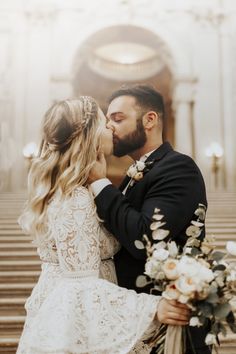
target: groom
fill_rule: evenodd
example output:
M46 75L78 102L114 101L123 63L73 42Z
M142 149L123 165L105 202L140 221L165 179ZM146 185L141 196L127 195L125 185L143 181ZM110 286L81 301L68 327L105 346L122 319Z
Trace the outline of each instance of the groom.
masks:
M144 234L151 235L150 225L152 221L152 216L155 208L159 208L164 216L165 228L170 231L171 238L182 247L186 241L185 231L193 218L199 203L207 205L204 181L199 169L191 158L187 156L174 151L168 142L163 142L163 128L165 124L165 119L163 98L156 90L148 86L139 85L128 88L123 88L113 93L109 101L107 116L108 121L107 125L113 132L114 155L120 157L128 154L133 160L139 160L145 162L148 167L148 172L144 173L141 179L135 182L127 175L118 190L106 177L106 163L102 154L93 169L90 177L92 182L91 186L94 194L99 217L103 219L106 227L121 243L122 247L115 257L115 264L119 285L129 289L134 289L138 292L147 292L150 290L136 287L136 278L144 272L145 252L136 248L134 242L136 240L141 240ZM190 327L196 354L207 354L212 353L204 342L207 329ZM186 354L192 354L189 343L187 343Z

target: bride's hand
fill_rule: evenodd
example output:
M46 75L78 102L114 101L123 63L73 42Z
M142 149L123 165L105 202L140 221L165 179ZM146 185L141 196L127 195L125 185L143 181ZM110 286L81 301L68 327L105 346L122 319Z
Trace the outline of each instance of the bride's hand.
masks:
M182 304L180 303L175 300L167 300L163 298L159 302L157 310L157 317L158 321L164 324L179 325L186 325L189 323L190 313L190 309L186 306L188 305Z
M99 152L98 153L97 160L91 170L89 176L88 183L90 184L96 181L97 180L104 178L106 178L107 165L106 162L104 155L105 154L101 151Z

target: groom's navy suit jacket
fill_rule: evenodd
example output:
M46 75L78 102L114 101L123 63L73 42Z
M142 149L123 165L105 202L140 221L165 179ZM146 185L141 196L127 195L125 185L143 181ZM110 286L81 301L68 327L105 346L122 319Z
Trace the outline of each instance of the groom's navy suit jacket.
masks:
M150 226L153 214L155 208L159 208L164 216L163 220L167 224L163 227L170 231L170 237L179 245L183 246L187 238L185 234L186 229L194 218L194 212L197 208L199 203L203 204L207 206L206 193L203 178L199 169L193 160L189 157L173 150L170 144L166 142L163 144L148 157L147 161L154 161L152 168L145 174L143 178L126 191L126 195L121 194L130 179L126 176L119 189L112 185L107 185L95 199L98 214L100 218L104 220L105 227L118 239L122 246L121 250L115 255L115 263L118 280L120 286L140 292L147 292L151 289L137 288L135 283L137 276L143 274L146 256L145 251L135 248L134 240L141 240L144 234L151 235ZM193 328L195 347L203 349L204 345L205 330ZM205 235L205 230L203 230L202 237ZM199 353L206 353L202 349Z

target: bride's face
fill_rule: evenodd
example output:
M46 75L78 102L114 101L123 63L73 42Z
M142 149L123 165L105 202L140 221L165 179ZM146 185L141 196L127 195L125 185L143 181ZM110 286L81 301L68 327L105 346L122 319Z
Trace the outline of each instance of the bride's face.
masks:
M113 152L113 137L112 130L107 128L106 125L106 118L100 108L99 110L99 116L101 120L102 128L101 141L102 145L102 149L104 153L105 156L108 156L112 154Z

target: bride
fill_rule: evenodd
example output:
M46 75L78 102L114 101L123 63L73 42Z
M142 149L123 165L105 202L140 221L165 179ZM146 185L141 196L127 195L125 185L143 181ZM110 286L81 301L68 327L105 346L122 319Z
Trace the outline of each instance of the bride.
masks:
M102 149L106 155L112 153L112 132L106 128L106 119L96 102L92 98L82 96L77 99L67 100L54 104L46 113L43 124L42 141L39 156L33 160L29 175L29 196L26 208L20 219L20 224L25 231L34 235L42 265L42 271L38 281L25 305L27 313L25 324L16 354L105 354L148 353L152 350L145 342L157 331L160 323L187 325L189 313L185 306L153 295L141 294L117 286L114 265L111 257L119 250L119 245L113 236L108 233L97 216L92 194L88 187L88 175L96 160L98 152Z

